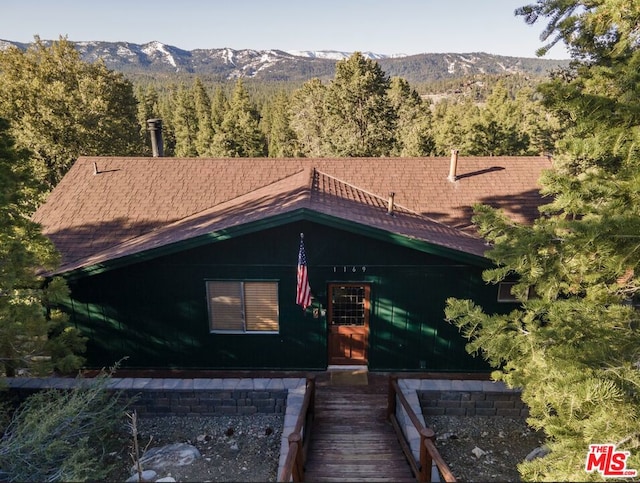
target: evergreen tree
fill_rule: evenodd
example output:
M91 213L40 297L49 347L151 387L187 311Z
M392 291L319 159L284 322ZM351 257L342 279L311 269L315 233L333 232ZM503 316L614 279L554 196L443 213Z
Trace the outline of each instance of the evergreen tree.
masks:
M171 157L176 155L176 147L177 143L176 132L174 121L175 114L177 110L177 102L179 86L175 84L172 84L168 87L168 91L160 99L158 105L161 118L163 122L163 132L164 156Z
M468 351L481 354L497 368L493 375L511 386L523 388L523 399L530 409L529 424L545 431L550 452L546 457L519 465L523 479L537 481L580 481L605 477L585 472L585 460L591 444L615 444L618 451L630 451L626 467L640 470L640 370L640 316L634 305L638 303L640 259L640 148L640 53L636 36L640 9L615 0L587 2L544 0L520 10L530 21L549 16L548 35L556 35L570 45L576 59L587 59L543 88L546 103L567 127L551 171L542 178L542 192L551 199L532 227L515 224L488 207L477 207L475 219L481 234L495 245L487 254L497 267L484 273L486 280L495 283L513 275L518 281L513 291L523 306L505 315L488 315L471 301L449 300L446 314L469 339ZM630 28L629 19L634 19L636 29Z
M529 140L527 150L527 154L534 155L548 155L554 153L556 141L557 141L561 130L557 117L547 109L539 99L536 99L537 94L531 87L524 87L517 92L515 101L517 108L521 114L522 118L519 129L526 134Z
M200 78L197 77L192 88L195 108L195 115L197 122L197 128L195 141L195 145L198 156L206 156L210 155L213 141L214 132L212 120L212 108L210 98Z
M52 188L60 179L79 155L130 155L140 152L142 143L136 118L136 101L131 83L121 75L108 70L101 61L91 64L82 62L78 53L70 42L62 38L48 47L37 37L25 53L14 47L0 52L0 114L10 122L12 135L18 148L26 148L32 153L33 171Z
M137 117L140 128L140 137L145 140L144 147L142 153L147 156L151 156L151 141L147 126L147 120L157 118L160 116L159 112L158 93L156 89L150 85L145 87L138 85L135 89L135 94L138 104L138 112Z
M229 102L226 95L224 91L221 87L217 87L215 90L211 108L212 109L211 116L211 121L214 134L220 131L224 117L229 108Z
M402 78L394 77L391 81L388 96L392 106L397 114L396 137L396 144L391 154L402 157L427 156L433 152L435 145L431 131L432 118L429 106L421 98L416 90L412 89L408 82Z
M282 90L273 100L268 111L268 136L268 152L270 157L295 157L301 155L296 135L291 126L290 101L289 96Z
M25 151L17 151L9 134L9 124L0 118L0 364L6 376L12 377L21 369L30 374L43 375L55 368L64 372L78 369L84 360L77 354L84 350L84 340L76 330L67 325L65 316L59 311L50 309L50 305L59 302L68 293L64 280L56 278L44 286L44 280L36 274L38 270L55 268L58 257L50 241L41 234L40 227L30 220L30 215L34 212L42 186L33 176L28 158Z
M473 124L472 139L473 144L470 154L499 156L508 155L521 155L526 154L529 143L529 138L522 128L522 116L517 103L511 99L505 85L499 82L494 88L486 103L481 109L479 119Z
M214 137L214 155L225 157L258 157L267 155L266 139L260 128L260 117L243 84L242 80L238 80L235 87L229 106L219 130Z
M194 97L190 89L181 84L177 90L174 104L175 108L172 118L172 124L175 135L175 155L179 157L195 157L198 153L196 146L196 141L198 130L198 120L196 114L196 109L194 101Z
M433 135L435 143L435 155L440 156L448 156L453 148L458 150L461 155L469 155L473 150L472 133L473 129L473 125L480 116L480 111L477 105L469 98L463 98L462 100L456 101L446 100L438 103L435 107L433 114Z
M638 26L640 22L640 8L636 0L539 0L534 4L530 4L517 9L515 14L523 17L528 24L533 24L542 19L547 19L548 23L541 35L541 39L548 42L538 50L538 55L544 55L560 41L564 41L571 53L572 59L605 65L612 55L623 54L638 47Z
M303 86L292 95L291 110L291 126L297 137L303 155L310 157L324 157L329 155L325 147L325 142L327 137L326 116L325 107L326 103L327 89L318 78L305 82Z
M325 141L329 146L331 156L380 156L389 154L395 144L395 133L397 117L388 96L390 80L375 61L367 59L357 51L350 58L337 62L335 76L327 88L326 109L327 136Z

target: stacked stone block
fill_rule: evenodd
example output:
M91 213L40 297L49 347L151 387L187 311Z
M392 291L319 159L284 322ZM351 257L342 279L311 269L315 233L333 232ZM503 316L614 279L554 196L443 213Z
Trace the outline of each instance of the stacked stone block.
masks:
M187 416L249 415L258 413L267 414L284 414L286 406L287 390L270 391L266 390L255 391L237 390L183 391L162 391L146 390L141 393L133 391L124 391L127 397L139 395L133 406L139 416L160 416L164 415Z
M432 391L426 390L417 392L422 412L425 416L436 416L440 415L463 416L518 417L527 418L529 410L522 401L518 392L509 392L453 391Z

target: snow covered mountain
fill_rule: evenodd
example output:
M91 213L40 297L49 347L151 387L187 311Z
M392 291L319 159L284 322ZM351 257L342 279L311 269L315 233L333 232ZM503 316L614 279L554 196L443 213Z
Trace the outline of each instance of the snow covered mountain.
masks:
M334 60L336 61L343 60L350 57L354 52L335 51L333 50L311 51L290 50L286 52L295 56L310 58L314 58ZM395 54L391 55L383 54L379 54L367 51L368 52L360 52L364 57L369 59L376 60L390 58L395 58L406 57L406 54Z
M143 44L120 42L87 41L83 42L72 42L85 61L92 62L102 58L108 68L125 73L188 73L208 76L221 80L240 78L253 78L268 81L302 81L314 77L329 79L334 77L336 61L350 57L352 52L327 51L238 50L227 48L185 50L156 41ZM389 76L400 76L411 82L420 82L459 77L476 73L524 72L533 75L541 75L569 62L534 58L508 57L483 53L449 54L423 54L408 56L402 54L386 55L362 51L363 56L377 61ZM23 50L30 44L0 40L0 50L15 46Z

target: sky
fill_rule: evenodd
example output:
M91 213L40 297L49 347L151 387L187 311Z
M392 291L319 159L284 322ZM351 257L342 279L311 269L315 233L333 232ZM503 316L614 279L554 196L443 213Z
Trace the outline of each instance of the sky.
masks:
M544 45L539 37L546 24L527 25L522 18L514 16L514 10L536 0L211 0L0 0L0 40L32 42L36 34L43 40L56 40L62 35L73 41L125 41L138 44L157 41L186 50L219 48L269 50L332 50L344 52L367 51L381 54L458 53L483 52L505 56L535 57L536 50ZM564 45L557 45L544 58L569 59Z

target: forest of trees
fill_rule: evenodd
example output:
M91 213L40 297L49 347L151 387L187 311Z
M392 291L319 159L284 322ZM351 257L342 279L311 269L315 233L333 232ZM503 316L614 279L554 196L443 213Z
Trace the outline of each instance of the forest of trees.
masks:
M146 121L151 118L163 119L164 155L181 157L238 157L441 156L456 148L463 155L535 155L552 153L559 131L559 121L543 104L535 87L538 82L516 74L466 79L441 85L450 94L434 104L402 78L388 76L377 63L357 53L337 63L335 77L327 83L314 78L301 85L285 84L246 83L243 79L225 84L206 82L196 76L191 84L173 81L165 76L157 82L140 81L135 84L122 74L110 71L100 62L84 63L72 44L63 38L49 46L37 38L25 52L12 47L0 54L0 116L7 120L17 147L30 150L33 173L51 190L79 155L151 155L151 150Z
M165 156L224 156L318 157L447 155L453 147L465 155L521 155L553 153L554 167L539 182L549 202L533 225L518 225L488 206L475 206L475 225L492 247L487 256L495 265L483 275L488 283L517 279L513 292L522 304L507 315L488 314L472 300L449 300L443 315L469 340L468 351L484 358L495 368L493 378L522 389L522 397L530 410L529 424L545 432L548 455L519 466L523 480L542 481L603 480L603 474L585 472L585 460L590 444L614 444L619 451L628 451L627 467L640 470L640 317L637 309L640 284L640 4L638 0L541 0L516 11L527 23L547 22L542 54L557 41L565 41L574 61L571 67L538 84L516 76L463 80L453 94L433 104L402 78L389 78L378 65L357 53L336 65L335 78L327 82L314 79L288 89L257 89L240 79L232 85L211 84L197 78L191 83L135 83L99 63L85 64L65 38L48 48L38 41L25 53L12 48L0 53L0 363L8 376L25 369L69 371L80 366L83 340L51 306L66 288L62 279L44 285L38 270L55 266L56 252L30 220L31 214L79 155L150 155L146 119L161 118L164 123Z
M137 85L135 91L140 104L139 123L143 126L145 117L159 117L164 121L165 154L169 156L268 156L272 157L393 156L447 156L454 147L463 155L534 155L551 153L559 130L559 124L553 115L545 109L535 89L536 82L519 75L485 76L479 79L462 79L442 86L449 94L435 104L400 77L389 78L376 62L355 53L348 59L337 63L335 78L327 83L314 78L297 87L290 86L271 92L262 85L249 85L240 79L233 86L206 84L198 77L191 84Z

